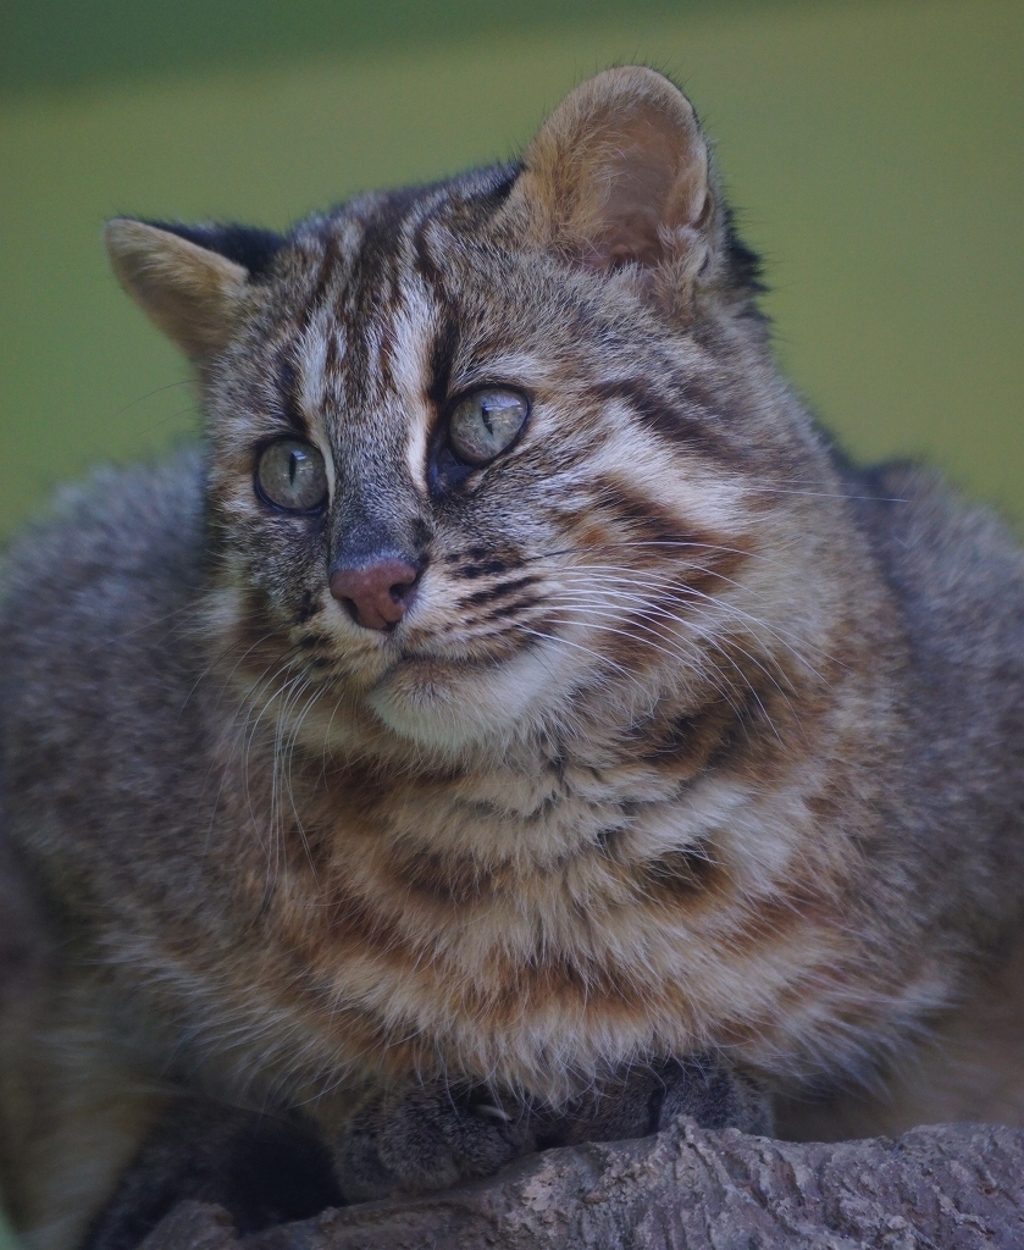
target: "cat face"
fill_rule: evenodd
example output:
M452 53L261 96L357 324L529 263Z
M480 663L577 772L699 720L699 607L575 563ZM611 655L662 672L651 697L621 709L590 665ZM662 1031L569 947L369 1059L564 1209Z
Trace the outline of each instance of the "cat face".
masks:
M773 378L751 302L749 259L731 238L708 172L706 150L687 102L668 82L645 70L612 71L578 88L544 126L520 167L491 169L430 188L366 197L302 224L278 245L210 232L122 223L145 263L115 239L110 246L122 280L199 364L210 425L209 509L215 553L213 619L234 679L277 717L316 739L391 740L445 755L477 747L501 751L525 736L594 733L595 723L636 724L668 702L677 716L749 690L756 669L776 682L795 577L776 559L791 534L793 504L772 489L815 477L816 449Z

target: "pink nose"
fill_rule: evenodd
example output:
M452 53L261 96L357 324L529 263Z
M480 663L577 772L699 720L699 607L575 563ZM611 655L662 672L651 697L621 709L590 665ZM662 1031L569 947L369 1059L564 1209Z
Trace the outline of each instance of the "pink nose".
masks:
M400 559L387 558L363 567L342 567L334 570L329 579L330 593L344 606L348 608L359 625L370 629L387 630L399 621L404 613L409 595L419 576L417 568Z

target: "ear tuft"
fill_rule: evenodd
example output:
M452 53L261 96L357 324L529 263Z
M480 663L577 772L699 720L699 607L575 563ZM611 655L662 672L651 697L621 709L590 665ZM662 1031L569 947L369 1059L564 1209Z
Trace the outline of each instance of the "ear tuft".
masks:
M245 265L194 240L194 229L160 226L120 217L107 223L104 237L111 264L123 287L161 329L188 357L202 364L222 350L231 338L250 275Z
M692 263L705 256L714 213L707 147L689 101L666 77L644 67L623 67L604 72L582 83L561 102L538 132L524 157L524 169L509 199L509 215L526 214L528 239L575 258L586 267L606 271L632 262L648 268L687 255Z

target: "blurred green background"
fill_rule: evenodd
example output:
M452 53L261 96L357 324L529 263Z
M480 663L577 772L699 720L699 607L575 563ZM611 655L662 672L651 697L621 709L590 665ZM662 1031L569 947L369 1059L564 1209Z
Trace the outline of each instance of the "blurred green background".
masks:
M791 378L845 444L863 458L912 453L936 460L971 491L1024 521L1024 349L1024 2L1002 0L431 0L0 0L0 463L7 465L0 500L0 537L41 503L54 484L99 460L146 456L197 429L184 364L121 294L106 268L98 236L103 219L120 211L166 218L245 220L277 227L358 190L437 176L515 152L564 92L581 78L614 62L641 60L669 72L689 90L715 141L719 163L748 240L766 255L779 354Z
M789 375L829 426L858 457L921 454L939 463L972 492L1024 520L1024 424L1021 420L1024 310L1024 4L1019 0L630 0L289 0L1 0L0 16L0 461L7 466L0 498L0 536L40 503L54 484L98 461L148 455L197 427L185 366L116 288L98 242L102 220L119 211L166 218L244 220L276 227L361 189L433 177L515 152L561 95L582 77L614 62L642 60L668 71L689 90L713 137L721 170L748 240L766 255L779 354Z

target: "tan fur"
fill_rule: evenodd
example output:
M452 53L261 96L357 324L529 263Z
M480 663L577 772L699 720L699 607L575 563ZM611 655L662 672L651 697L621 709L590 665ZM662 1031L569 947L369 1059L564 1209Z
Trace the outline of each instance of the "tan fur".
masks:
M707 254L694 230L710 216L707 150L690 103L658 73L632 66L613 75L585 82L556 109L525 153L523 173L505 211L512 217L523 211L529 218L528 238L537 245L577 252L585 264L600 268L638 260L648 264L697 244L702 258Z
M233 333L236 307L244 289L247 277L245 268L158 228L130 219L113 219L105 227L105 242L112 267L120 282L159 327L191 360L204 361L225 347Z
M734 236L690 104L658 74L624 68L591 79L555 110L518 167L483 171L422 191L370 196L304 223L248 264L220 253L215 229L113 224L114 267L132 295L199 364L208 429L206 459L104 478L65 502L63 518L12 553L3 623L5 820L69 944L45 1006L53 1079L38 1086L45 1106L63 1070L58 1039L83 1036L82 1087L48 1110L32 1168L8 1145L4 1182L40 1250L65 1250L116 1184L129 1120L139 1136L175 1084L243 1106L303 1107L335 1136L360 1098L413 1081L465 1081L551 1108L643 1066L709 1052L792 1100L791 1132L826 1100L832 1127L854 1123L847 1090L895 1071L935 1029L960 1037L954 1012L981 974L1006 977L996 955L1024 904L1020 755L1024 732L1024 557L1001 527L913 470L858 474L840 462L773 368L751 259ZM452 405L481 387L509 387L529 398L530 418L508 451L466 473L445 459ZM329 590L331 569L399 556L421 570L408 609L391 632L363 627ZM282 512L255 488L263 449L287 438L323 455L328 497L319 511ZM959 1093L923 1098L913 1078L855 1122L866 1130L930 1110L998 1114L997 1077L955 1082ZM52 1192L81 1185L83 1147L60 1126L92 1099L91 1190L63 1230L47 1231ZM999 1045L962 1041L973 1064L1019 1067L1016 1016ZM107 1112L107 1079L147 1092ZM918 1086L945 1087L953 1068L925 1063ZM24 1140L31 1108L7 1117L7 1142Z

